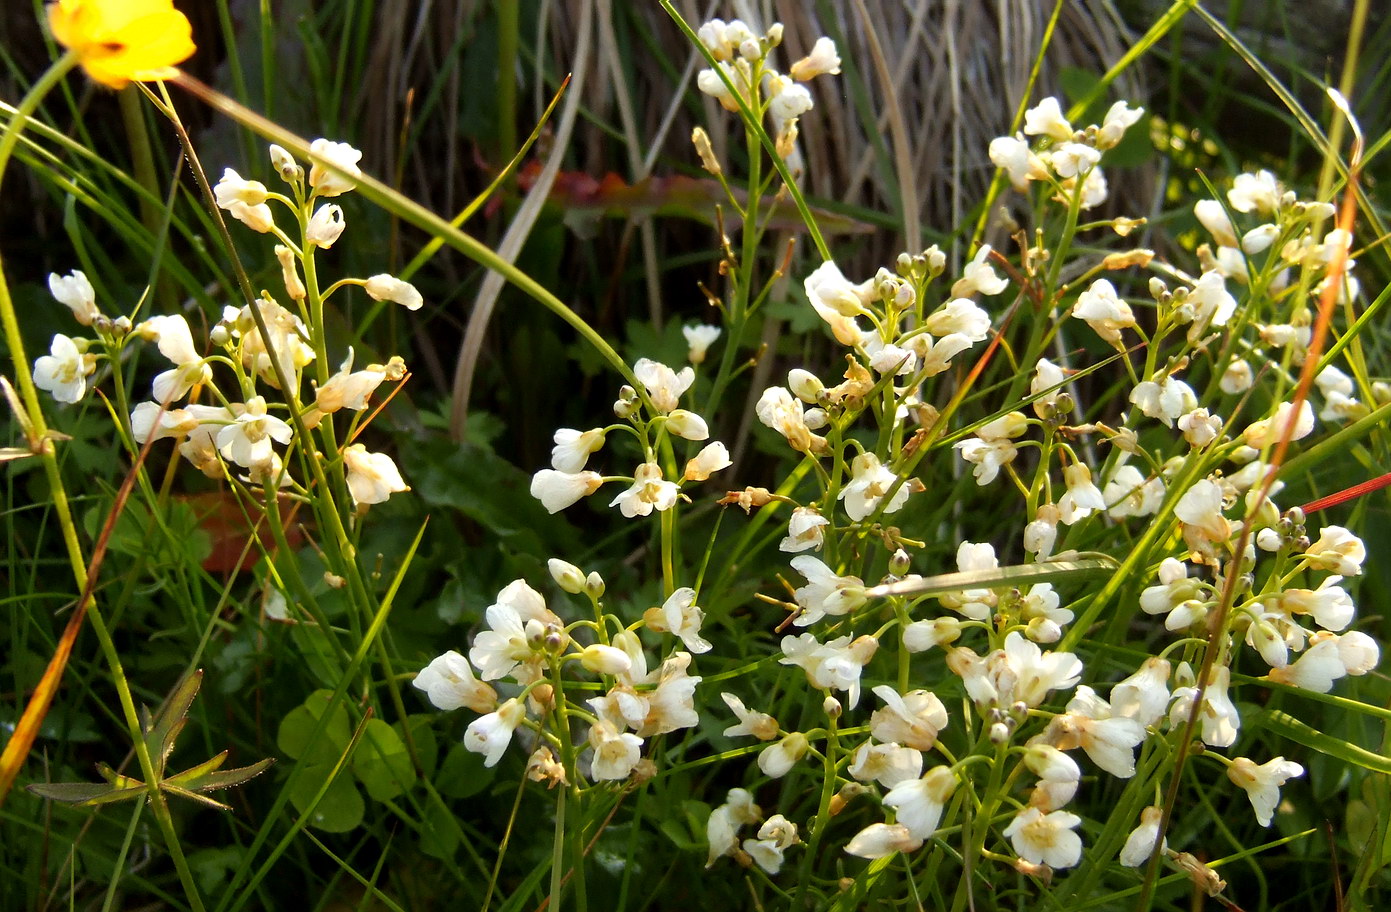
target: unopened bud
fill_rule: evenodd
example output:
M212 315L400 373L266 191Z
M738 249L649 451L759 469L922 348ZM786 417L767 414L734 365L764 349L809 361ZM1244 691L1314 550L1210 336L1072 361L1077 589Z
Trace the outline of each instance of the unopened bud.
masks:
M900 548L894 552L890 559L889 566L889 573L896 577L902 577L907 573L911 565L911 559L909 554L904 549Z
M805 403L815 405L818 401L825 388L823 382L812 373L802 368L795 368L788 373L789 388L792 393Z
M346 581L344 577L326 571L323 577L326 584L333 589L342 589L346 585Z
M702 127L696 126L692 132L692 141L703 168L709 173L717 176L722 173L722 168L715 155L709 135Z
M823 710L828 718L834 719L839 718L842 713L843 709L839 700L832 696L827 696L823 702Z
M553 558L548 561L548 569L555 582L565 591L572 594L580 594L585 588L585 576L582 570L569 562L557 558Z
M602 597L606 589L604 581L597 571L592 571L585 580L585 593L592 598L597 600Z

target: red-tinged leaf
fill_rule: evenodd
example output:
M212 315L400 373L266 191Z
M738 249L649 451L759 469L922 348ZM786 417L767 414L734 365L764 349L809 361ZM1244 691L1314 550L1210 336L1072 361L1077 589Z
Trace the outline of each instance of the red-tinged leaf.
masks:
M254 508L244 512L243 506L232 493L224 491L185 496L179 499L194 509L201 529L211 538L211 551L203 563L203 569L213 573L229 573L235 570L250 570L260 558L261 548L270 549L274 547L273 535L265 524L267 520L261 510ZM287 524L285 535L292 548L302 541L301 523ZM246 547L254 534L260 539L260 546Z
M599 180L586 173L561 171L555 179L548 199L561 207L566 224L582 236L592 235L595 223L602 217L627 218L658 216L686 218L713 225L716 205L727 205L728 201L721 183L711 178L695 178L679 175L667 177L653 176L629 184L611 171ZM872 232L874 226L841 214L813 207L811 211L824 235L862 234ZM801 218L792 202L778 200L772 204L767 223L770 229L796 231L802 228ZM526 190L533 185L541 170L540 163L531 162L518 173L519 186ZM734 187L735 198L743 205L747 194ZM726 212L726 224L737 222L737 214Z

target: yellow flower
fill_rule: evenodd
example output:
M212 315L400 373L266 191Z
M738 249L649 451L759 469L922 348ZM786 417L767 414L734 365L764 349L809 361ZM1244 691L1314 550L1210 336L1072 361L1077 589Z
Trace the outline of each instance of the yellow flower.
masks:
M90 77L100 83L115 89L123 88L129 81L168 78L174 74L174 65L191 56L196 49L191 37L191 26L184 14L174 9L171 0L57 0L48 6L50 28L57 41L74 52Z

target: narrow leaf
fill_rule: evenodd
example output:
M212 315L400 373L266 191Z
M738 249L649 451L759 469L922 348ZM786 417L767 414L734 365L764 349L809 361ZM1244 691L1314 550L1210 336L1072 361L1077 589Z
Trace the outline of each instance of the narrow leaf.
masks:
M1024 586L1041 583L1112 575L1116 568L1114 561L1107 559L1081 559L1050 561L1002 567L997 569L949 573L915 579L911 578L869 588L865 594L870 597L879 597L899 595L927 595L975 589Z
M1264 721L1274 731L1290 740L1329 756L1366 769L1385 774L1391 774L1391 758L1373 752L1339 738L1320 732L1283 711L1271 710L1266 713Z

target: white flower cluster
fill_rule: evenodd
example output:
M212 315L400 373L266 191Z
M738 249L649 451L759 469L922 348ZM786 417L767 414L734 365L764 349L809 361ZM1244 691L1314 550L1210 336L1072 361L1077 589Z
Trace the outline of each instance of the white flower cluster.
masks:
M644 357L633 366L633 374L642 385L647 396L641 398L633 387L624 386L614 406L615 413L625 424L582 431L566 428L555 431L551 467L534 473L529 492L553 514L596 492L607 481L631 481L631 485L614 497L609 506L617 506L624 517L632 518L668 510L676 505L683 485L701 482L731 464L726 446L718 441L707 444L687 463L678 481L667 480L657 456L671 437L697 442L710 439L708 423L696 413L679 407L680 397L691 387L696 375L689 365L678 371ZM589 457L603 448L610 433L619 428L633 432L643 444L645 459L630 476L606 477L586 468Z
M812 96L805 84L819 75L839 75L841 61L832 38L818 38L809 54L794 63L785 76L770 64L769 55L782 42L783 26L777 22L761 36L757 36L744 21L712 19L700 27L697 36L715 62L715 67L702 70L697 74L697 86L700 91L715 98L728 111L739 111L739 99L759 117L766 113L770 118L778 152L784 158L791 154L797 135L797 118L814 108Z
M112 321L99 314L91 282L79 270L66 277L49 276L53 296L71 309L79 322L97 329L97 341L55 336L50 354L35 361L34 381L64 403L81 400L102 348L113 361L131 337L153 342L171 367L154 377L150 400L136 404L130 416L131 435L136 443L176 437L180 455L211 478L224 479L235 467L246 471L245 481L294 487L278 448L292 443L292 424L272 411L298 409L307 430L340 410L364 411L372 394L384 380L400 381L406 371L400 358L354 371L351 349L338 373L322 379L306 408L300 395L303 373L318 357L308 322L337 287L360 284L375 300L394 301L415 310L422 304L414 286L388 275L342 280L323 294L305 287L300 271L316 247L329 249L344 230L341 207L327 204L314 208L319 199L339 196L355 187L361 153L346 144L319 139L311 145L312 166L306 191L304 171L286 150L271 146L271 163L290 188L293 199L227 169L213 191L218 206L257 232L274 235L287 304L270 291L240 308L228 306L210 332L210 342L221 354L206 355L195 342L187 319L181 314L153 316L133 327L125 316ZM387 500L391 493L409 490L391 458L354 443L341 449L347 487L358 509ZM289 209L299 226L297 241L284 233L275 222L271 202ZM213 371L215 362L230 366L236 383L218 383ZM261 388L277 390L285 403L268 402ZM217 405L187 401L209 395Z
M691 588L676 589L662 605L649 610L641 623L627 628L618 617L602 614L603 579L596 573L587 574L568 562L554 558L548 563L553 579L566 593L587 595L600 621L565 624L536 590L520 578L504 588L484 614L487 628L476 635L467 659L452 650L437 657L416 675L414 686L426 693L433 706L446 711L466 707L482 715L469 724L463 741L467 749L484 755L486 767L497 765L520 725L537 734L528 767L529 775L552 784L626 780L638 767L645 738L697 725L693 693L702 678L688 674L693 655L711 649L700 633L704 615ZM604 693L558 711L557 695L565 692L560 676L567 663L599 677L604 683ZM656 635L673 635L690 651L674 650L653 670L635 629L643 626ZM572 735L570 719L583 719L589 726L583 748ZM572 635L577 627L595 628L598 642L582 645ZM495 682L516 692L500 704Z
M989 146L989 159L1005 172L1016 190L1023 192L1031 181L1041 181L1053 185L1062 199L1072 196L1081 180L1079 206L1084 210L1100 205L1108 196L1107 182L1099 166L1103 153L1119 144L1126 131L1142 118L1144 108L1132 108L1124 101L1115 102L1107 112L1102 123L1077 130L1066 119L1056 98L1048 97L1026 112L1023 131L1012 137L997 137ZM1033 145L1027 137L1036 137Z

